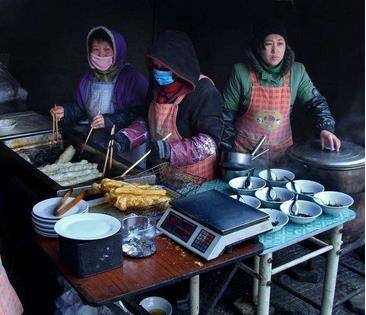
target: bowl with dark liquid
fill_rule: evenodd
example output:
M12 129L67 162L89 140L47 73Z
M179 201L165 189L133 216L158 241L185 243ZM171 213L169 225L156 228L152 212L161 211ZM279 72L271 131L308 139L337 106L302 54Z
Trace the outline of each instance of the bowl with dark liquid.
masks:
M171 315L172 313L172 306L169 301L163 298L155 296L151 296L153 297L148 297L142 300L139 304L142 307L151 314L154 315Z
M280 210L288 216L291 222L298 224L307 224L312 222L318 217L322 214L322 209L320 206L313 202L302 200L297 200L296 203L297 208L298 206L298 211L296 215L294 215L291 211L291 209L292 201L287 201L282 204L281 203Z

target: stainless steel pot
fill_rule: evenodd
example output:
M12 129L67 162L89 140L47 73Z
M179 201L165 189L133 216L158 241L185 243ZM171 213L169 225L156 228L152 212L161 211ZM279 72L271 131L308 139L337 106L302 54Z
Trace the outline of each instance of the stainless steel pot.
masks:
M287 153L287 168L295 172L297 178L310 179L320 182L326 187L326 190L334 190L344 192L351 195L354 199L355 203L352 208L357 212L357 218L344 226L344 241L349 242L359 238L364 232L364 226L365 220L364 216L365 166L365 153L364 148L350 142L342 141L340 152L331 151L327 150L323 151L320 148L320 141L312 141L304 144L296 144L288 148Z

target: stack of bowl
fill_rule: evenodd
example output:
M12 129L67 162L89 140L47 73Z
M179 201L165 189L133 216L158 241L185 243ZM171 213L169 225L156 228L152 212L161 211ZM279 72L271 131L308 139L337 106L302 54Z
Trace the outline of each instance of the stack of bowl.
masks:
M49 237L56 237L58 236L54 229L54 225L63 217L75 214L82 213L86 213L88 210L88 205L86 201L82 200L80 201L66 212L66 213L60 216L55 216L54 214L56 209L58 209L62 198L60 197L56 197L41 201L34 206L32 212L32 220L34 228L36 233L42 236ZM65 205L70 202L75 198L70 197L66 200Z

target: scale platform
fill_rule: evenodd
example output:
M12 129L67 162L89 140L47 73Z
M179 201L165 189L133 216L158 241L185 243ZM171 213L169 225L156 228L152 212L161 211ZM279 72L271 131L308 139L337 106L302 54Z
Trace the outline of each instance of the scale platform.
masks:
M171 202L171 207L164 214L157 224L158 229L172 239L193 252L208 260L216 258L223 252L226 247L243 241L252 238L273 228L269 219L269 215L234 199L216 190L211 190L177 200Z

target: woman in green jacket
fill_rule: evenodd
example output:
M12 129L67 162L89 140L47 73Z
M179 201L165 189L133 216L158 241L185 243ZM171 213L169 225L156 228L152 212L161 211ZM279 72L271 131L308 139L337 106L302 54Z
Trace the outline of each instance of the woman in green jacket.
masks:
M339 151L341 142L334 134L335 122L331 114L326 100L315 87L309 77L303 64L294 61L294 53L288 45L286 30L282 23L274 19L270 19L256 25L254 29L254 35L250 48L246 50L244 62L235 65L223 93L225 106L224 111L224 119L227 126L225 130L221 145L223 149L241 152L248 152L262 136L267 136L263 148L269 148L269 161L274 162L278 161L283 157L286 150L293 143L290 122L290 112L296 99L300 104L305 104L315 118L315 126L319 133L322 149L327 143L332 150Z

